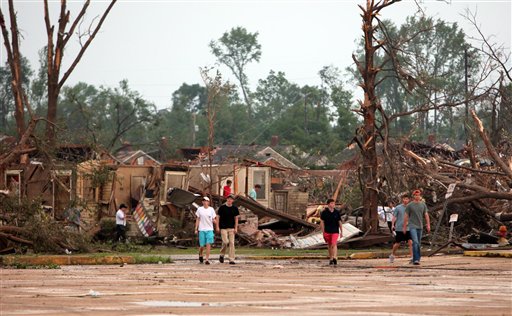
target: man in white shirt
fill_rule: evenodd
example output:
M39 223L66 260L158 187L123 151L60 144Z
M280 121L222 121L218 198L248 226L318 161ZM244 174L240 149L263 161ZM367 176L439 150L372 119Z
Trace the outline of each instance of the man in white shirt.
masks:
M121 204L119 209L116 213L116 242L121 241L121 237L125 242L126 240L126 213L128 209L126 205L125 204Z
M206 254L204 259L204 263L208 265L211 247L214 241L214 223L216 226L216 214L214 209L208 205L211 203L209 198L205 196L202 201L203 206L199 207L196 212L195 233L198 234L199 242L199 262L203 264L203 251L206 247Z

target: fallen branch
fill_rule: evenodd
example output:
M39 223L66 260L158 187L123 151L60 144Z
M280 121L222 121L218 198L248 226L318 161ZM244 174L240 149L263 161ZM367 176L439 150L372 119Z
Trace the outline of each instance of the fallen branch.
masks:
M476 114L476 113L472 108L471 113L471 114L478 128L479 133L489 153L493 158L498 165L506 174L511 180L512 178L512 171L507 164L503 161L490 141L487 135L483 126L483 124L479 118Z
M8 239L12 241L29 245L33 245L33 242L28 240L17 237L9 234L3 233L0 232L0 237L2 237Z
M439 161L439 163L445 165L450 166L456 168L464 169L470 171L480 173L490 174L495 175L506 176L506 174L501 172L485 170L477 169L469 167L457 165L456 164L444 161Z

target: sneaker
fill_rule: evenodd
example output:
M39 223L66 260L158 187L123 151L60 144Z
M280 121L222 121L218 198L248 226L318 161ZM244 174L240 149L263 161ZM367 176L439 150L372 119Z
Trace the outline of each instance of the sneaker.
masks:
M230 261L229 264L231 265L235 265L235 262L234 261Z
M389 257L389 262L392 263L394 262L395 258L395 257L392 253Z
M329 265L333 265L334 264L332 259L331 261L330 259L329 264Z
M206 265L210 265L210 263L207 259L205 262Z
M413 264L416 265L420 265L420 262L418 261L414 261Z
M220 263L224 263L224 256L219 256L219 261Z
M410 259L408 263L409 264L413 264L413 259Z
M202 263L204 262L202 261L204 261L202 256L199 256L199 262Z
M333 259L332 262L333 260L333 265L337 265L337 259Z

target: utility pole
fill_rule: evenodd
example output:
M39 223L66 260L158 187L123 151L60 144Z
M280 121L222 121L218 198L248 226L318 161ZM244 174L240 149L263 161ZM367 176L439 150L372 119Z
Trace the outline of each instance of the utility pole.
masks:
M468 61L470 55L468 52L468 48L467 45L464 49L464 59L465 87L464 95L465 111L465 122L464 126L466 139L466 148L468 151L470 160L472 168L476 168L476 161L474 149L474 142L473 138L470 134L468 126L469 124L469 103L468 99L469 95L468 86L469 85L468 80L471 74L468 74L468 70L471 66Z
M192 147L195 147L196 145L196 134L198 127L197 129L196 120L196 113L192 113L193 122L192 131Z
M304 112L304 131L307 135L307 105L306 101L307 95L306 93L303 98Z
M464 100L465 106L465 125L466 143L470 142L469 141L469 133L467 125L469 122L469 115L468 94L468 55L467 46L464 50L464 61L465 81L465 96L464 94L465 102Z

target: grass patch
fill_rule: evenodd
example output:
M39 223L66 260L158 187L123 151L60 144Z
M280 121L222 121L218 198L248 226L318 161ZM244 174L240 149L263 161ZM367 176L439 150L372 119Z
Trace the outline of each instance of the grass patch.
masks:
M31 265L23 263L15 263L11 265L8 265L7 267L15 269L59 269L61 268L60 265L55 264L37 265Z
M172 261L171 257L167 256L150 255L138 254L132 254L136 264L155 264L172 263Z
M115 253L120 253L128 255L135 255L139 254L152 255L164 255L168 256L179 255L195 255L199 252L197 247L191 247L184 249L172 247L160 246L134 245L132 246L128 245L125 247L120 247L115 249ZM300 256L322 256L327 255L327 249L310 250L294 249L282 249L260 248L239 247L235 249L237 255L248 256L273 256L277 257ZM388 252L391 250L387 248L369 248L365 249L338 249L338 256L348 256L354 253L371 251L380 252ZM220 247L215 247L210 251L214 255L218 255L220 251ZM103 256L112 255L112 253L97 253L93 255Z

